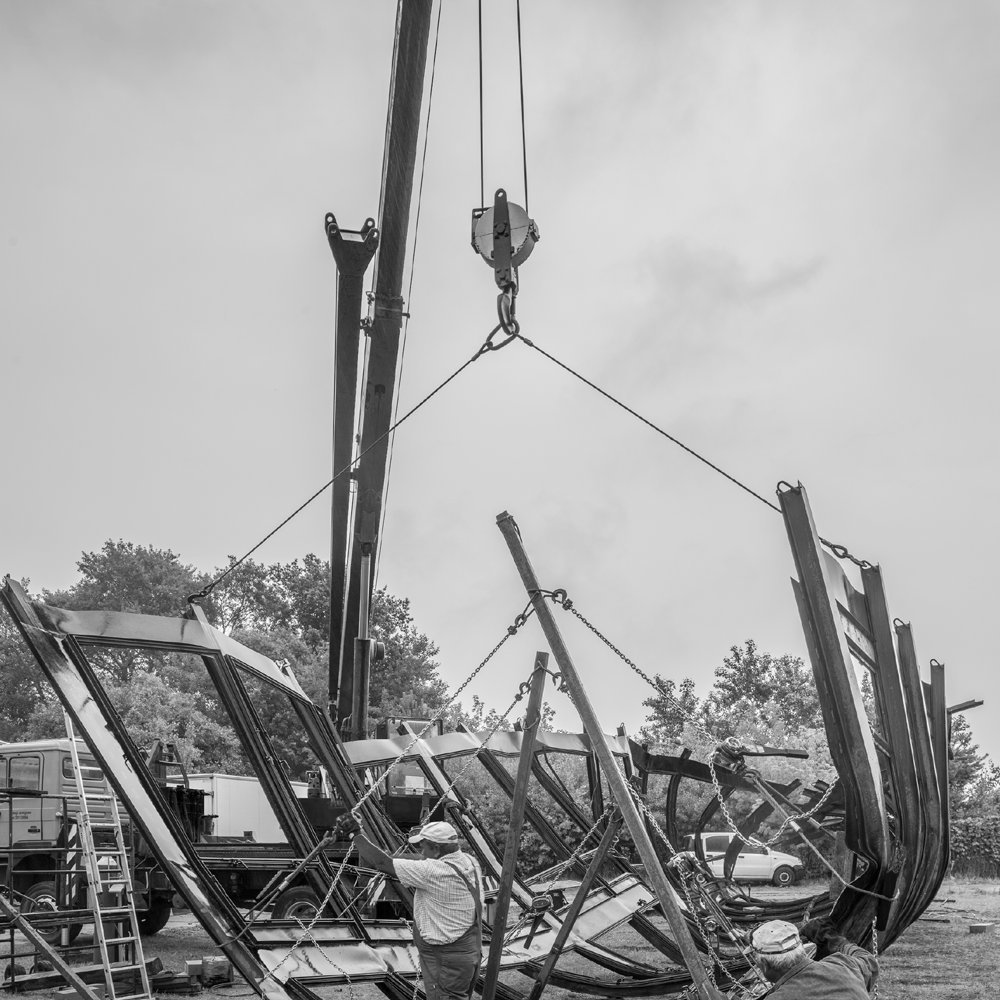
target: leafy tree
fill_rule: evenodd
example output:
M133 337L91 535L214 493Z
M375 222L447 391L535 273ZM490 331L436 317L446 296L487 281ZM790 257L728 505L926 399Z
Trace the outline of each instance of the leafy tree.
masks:
M699 717L702 705L694 692L695 684L691 678L684 678L679 685L672 679L664 679L659 673L654 677L659 691L643 701L643 706L651 709L640 731L640 740L663 749L673 749L680 741L691 716Z
M36 663L13 622L6 613L0 612L0 688L5 693L0 703L0 740L11 741L21 739L29 720L38 708L54 697L44 675ZM21 584L27 591L29 584L28 580L22 580Z

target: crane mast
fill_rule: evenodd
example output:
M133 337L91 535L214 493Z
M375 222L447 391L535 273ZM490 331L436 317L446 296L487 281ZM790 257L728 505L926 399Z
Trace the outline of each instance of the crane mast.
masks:
M356 454L363 455L351 474L357 488L352 518L349 478L341 475L334 484L332 506L329 692L331 717L347 739L367 737L368 687L374 644L367 634L386 469L403 309L402 286L431 17L432 0L407 0L398 4L384 165L382 209L377 227L371 218L356 232L341 229L332 213L326 217L327 234L338 270L338 305L336 325L333 453L334 475L349 465ZM369 339L367 373L361 401L360 430L356 441L354 425L362 328ZM370 320L362 325L364 275L377 248Z

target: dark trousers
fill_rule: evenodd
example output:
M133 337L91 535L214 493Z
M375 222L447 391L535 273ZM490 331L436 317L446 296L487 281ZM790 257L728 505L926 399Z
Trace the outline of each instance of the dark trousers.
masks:
M469 929L454 942L438 945L426 943L415 933L414 937L420 959L423 988L429 1000L466 1000L470 997L479 972L482 958L482 938L480 925L476 920Z

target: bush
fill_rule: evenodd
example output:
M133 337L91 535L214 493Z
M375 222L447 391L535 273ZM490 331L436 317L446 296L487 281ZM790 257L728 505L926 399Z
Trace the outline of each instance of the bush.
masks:
M1000 813L985 816L960 818L950 823L952 874L986 877L1000 877Z

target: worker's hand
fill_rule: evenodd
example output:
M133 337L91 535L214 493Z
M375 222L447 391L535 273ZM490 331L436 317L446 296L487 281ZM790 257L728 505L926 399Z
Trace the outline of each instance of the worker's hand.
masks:
M338 818L335 823L333 830L335 837L339 839L352 839L361 832L361 825L352 813L348 812Z
M809 921L801 927L799 932L801 940L815 943L819 948L825 945L831 938L838 937L839 933L831 921L827 918L816 918Z

